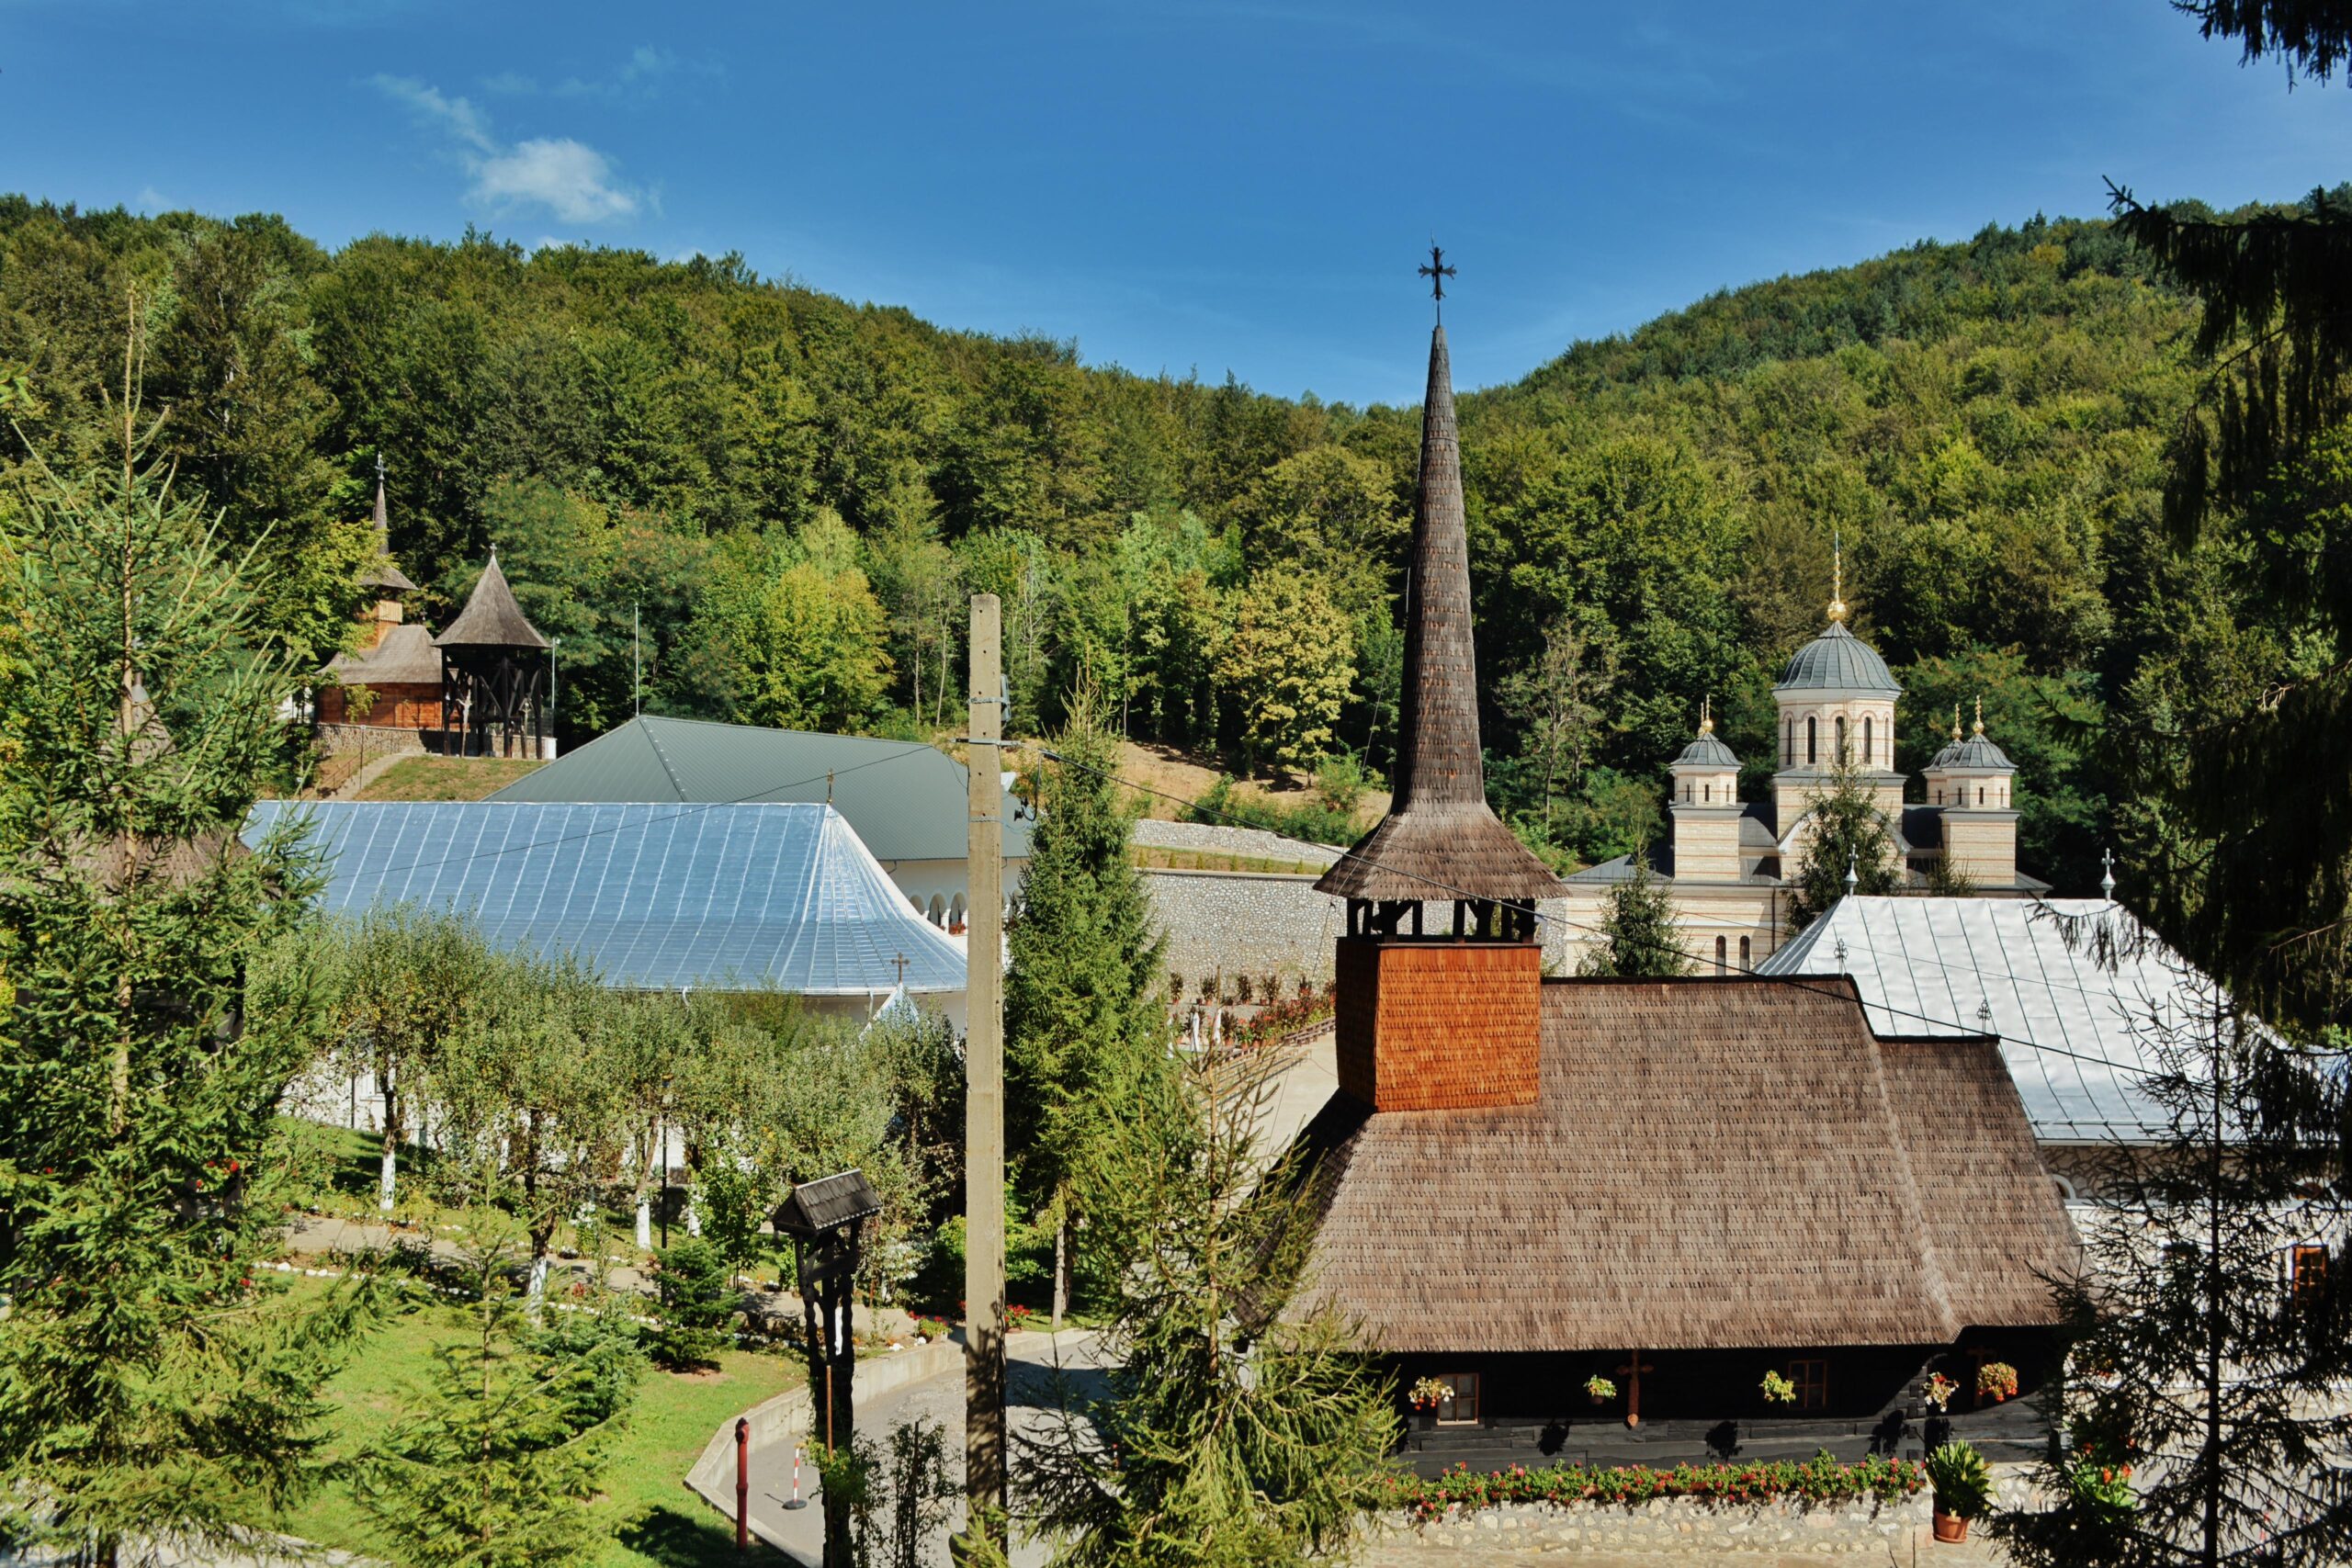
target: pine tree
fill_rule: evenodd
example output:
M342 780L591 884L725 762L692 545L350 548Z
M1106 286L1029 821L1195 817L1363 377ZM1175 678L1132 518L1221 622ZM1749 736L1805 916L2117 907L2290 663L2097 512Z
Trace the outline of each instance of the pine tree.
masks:
M1694 967L1675 921L1671 893L1650 870L1643 852L1637 850L1633 858L1633 874L1611 887L1600 930L1600 942L1588 950L1577 973L1590 976L1677 976L1690 974Z
M2267 1014L2309 1029L2352 1024L2352 814L2343 807L2352 765L2352 190L2338 185L2291 205L2218 216L2198 204L2144 206L2127 189L2114 189L2115 226L2203 307L2195 346L2212 369L2173 440L2165 508L2177 537L2191 547L2202 537L2224 551L2244 596L2232 619L2273 627L2308 652L2258 676L2256 694L2236 700L2199 690L2193 710L2120 729L2132 792L2152 803L2130 848L2137 873L2132 902L2174 945ZM2352 42L2352 5L2343 0L2178 0L2209 37L2238 42L2245 62L2271 59L2324 84L2346 63Z
M1848 875L1854 877L1851 892L1871 896L1898 892L1903 887L1903 869L1893 850L1894 825L1877 806L1859 769L1848 759L1840 759L1827 773L1827 787L1813 793L1808 802L1809 835L1795 873L1787 885L1791 931L1800 931L1849 892Z
M1388 1391L1336 1316L1283 1317L1313 1239L1306 1170L1266 1165L1252 1138L1270 1100L1265 1058L1244 1054L1183 1065L1161 1058L1108 1137L1090 1150L1080 1180L1110 1288L1110 1322L1100 1337L1110 1368L1098 1393L1060 1390L1061 1413L1023 1439L1015 1479L1029 1517L1059 1545L1056 1562L1076 1568L1299 1563L1343 1546L1363 1513L1386 1494L1387 1455L1397 1435Z
M407 1568L548 1568L592 1561L605 1543L592 1509L604 1490L605 1443L628 1400L639 1365L629 1324L616 1314L560 1314L545 1328L531 1324L513 1279L526 1249L492 1212L470 1213L461 1279L472 1300L467 1335L436 1349L432 1375L417 1404L379 1444L360 1471L359 1503L386 1531L385 1550Z
M1005 1000L1008 1134L1020 1194L1057 1226L1055 1318L1063 1311L1069 1276L1069 1235L1077 1196L1072 1179L1091 1149L1127 1112L1119 1097L1140 1064L1163 1049L1170 1033L1159 987L1164 941L1155 931L1144 886L1126 852L1134 816L1112 779L1115 744L1099 723L1091 693L1080 692L1069 726L1054 742L1058 761L1045 779L1020 914L1012 923Z
M2345 1281L2346 1200L2327 1155L2346 1107L2344 1054L2297 1051L2249 1021L2215 986L2182 968L2179 1005L2152 1006L2134 1024L2154 1069L2141 1085L2166 1120L2160 1146L2118 1151L2086 1232L2086 1269L2060 1291L2072 1325L2072 1370L2057 1420L2066 1438L2039 1477L2047 1506L2009 1515L1996 1525L2014 1556L2030 1568L2115 1563L2338 1563L2352 1553L2352 1424L2340 1393L2352 1369L2352 1291Z
M319 870L298 829L277 831L248 853L237 835L281 740L276 711L294 684L285 661L266 654L254 589L238 562L219 556L200 502L141 465L136 337L125 363L120 463L64 478L42 468L0 540L17 656L0 661L0 971L10 994L0 1041L0 1537L79 1562L114 1564L167 1540L201 1546L266 1521L322 1475L322 1384L374 1309L372 1292L356 1287L300 1306L256 1267L275 1248L279 1206L260 1161L281 1093L316 1055L322 999L303 966L257 963L300 926Z

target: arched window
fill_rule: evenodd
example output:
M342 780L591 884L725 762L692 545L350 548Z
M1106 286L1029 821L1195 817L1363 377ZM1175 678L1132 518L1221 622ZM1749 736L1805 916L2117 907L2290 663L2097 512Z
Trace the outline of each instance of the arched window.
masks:
M1714 964L1716 975L1721 976L1726 974L1727 961L1727 945L1725 937L1718 936L1714 942Z
M1817 763L1817 717L1809 715L1806 721L1806 760L1809 766Z
M1862 760L1865 765L1871 764L1873 759L1874 724L1872 716L1865 715L1861 732L1863 737Z
M1712 804L1712 783L1704 786L1703 795L1703 803Z
M960 931L966 926L967 904L965 896L960 892L955 896L950 908L950 917L949 931Z
M1784 736L1781 761L1782 767L1793 765L1794 747L1793 739L1794 732L1794 721L1792 716L1784 721Z
M1980 785L1977 790L1977 804L1981 807L1985 804L1985 794L1984 786Z
M1738 952L1740 966L1744 972L1751 967L1751 939L1744 935L1739 941Z
M928 911L928 919L935 926L945 927L947 904L941 896L934 894L929 901Z
M1835 721L1836 756L1838 763L1842 765L1849 760L1846 716L1838 715Z

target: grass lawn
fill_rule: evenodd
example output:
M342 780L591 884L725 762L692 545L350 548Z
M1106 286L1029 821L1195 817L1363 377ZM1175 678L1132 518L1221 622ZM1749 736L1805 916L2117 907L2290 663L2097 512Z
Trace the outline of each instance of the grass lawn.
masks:
M788 1353L723 1352L718 1371L689 1378L648 1371L611 1454L605 1514L614 1539L599 1559L602 1568L678 1568L738 1562L730 1528L683 1486L683 1477L721 1423L761 1401L802 1382L801 1368ZM334 1448L342 1455L360 1452L396 1420L403 1395L424 1386L434 1348L467 1336L469 1322L461 1309L429 1305L391 1320L359 1349L327 1389L341 1408ZM366 1554L381 1547L372 1526L356 1506L347 1488L338 1485L321 1493L282 1523L286 1531L315 1542ZM301 1280L296 1290L323 1289L318 1281Z
M420 756L394 764L361 791L356 798L375 801L413 801L478 800L545 764L538 760Z

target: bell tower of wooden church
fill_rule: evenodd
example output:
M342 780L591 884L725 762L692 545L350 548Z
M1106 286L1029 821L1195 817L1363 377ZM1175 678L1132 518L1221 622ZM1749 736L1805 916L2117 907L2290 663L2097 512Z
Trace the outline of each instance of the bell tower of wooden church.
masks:
M1340 1089L1377 1111L1532 1104L1537 1096L1542 961L1534 903L1566 893L1560 882L1493 814L1484 792L1461 465L1446 338L1441 322L1431 343L1407 600L1400 733L1391 811L1316 884L1347 901L1347 929L1337 948L1336 1045Z

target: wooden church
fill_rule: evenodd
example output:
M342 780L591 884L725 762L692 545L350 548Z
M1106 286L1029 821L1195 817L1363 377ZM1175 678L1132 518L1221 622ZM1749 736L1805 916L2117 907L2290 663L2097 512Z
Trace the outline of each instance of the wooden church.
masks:
M1317 885L1347 901L1337 954L1337 1092L1302 1133L1318 1225L1308 1273L1291 1309L1338 1308L1408 1392L1444 1391L1410 1412L1416 1460L1487 1466L1553 1454L1611 1461L1915 1451L1946 1422L1980 1438L2038 1438L2030 1411L1975 1398L1975 1369L1987 1361L2016 1366L2030 1396L2058 1350L2050 1279L2075 1267L2076 1243L1994 1040L1876 1036L1845 979L1557 980L1543 975L1538 906L1563 887L1495 816L1485 800L1459 448L1442 326L1432 336L1412 548L1400 746L1392 811ZM1946 1416L1926 1395L1932 1371L1962 1385Z

